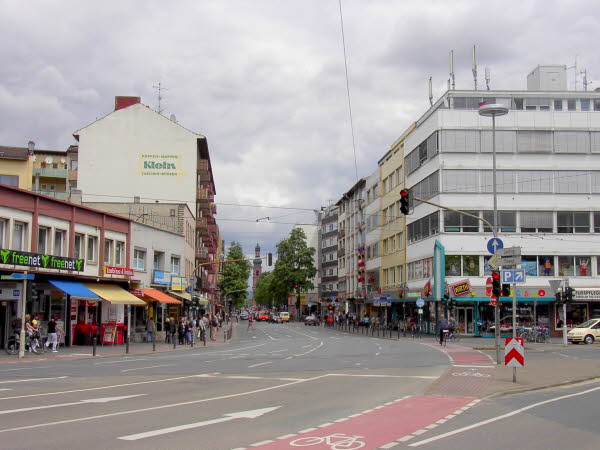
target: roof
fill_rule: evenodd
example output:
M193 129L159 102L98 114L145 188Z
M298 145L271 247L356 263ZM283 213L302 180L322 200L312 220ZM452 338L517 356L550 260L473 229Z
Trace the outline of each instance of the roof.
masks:
M28 159L28 148L22 147L0 146L0 159L7 159L27 161Z
M359 179L354 186L344 194L342 195L341 199L336 202L336 206L340 205L344 199L352 195L355 191L364 186L366 182L366 178L363 178Z

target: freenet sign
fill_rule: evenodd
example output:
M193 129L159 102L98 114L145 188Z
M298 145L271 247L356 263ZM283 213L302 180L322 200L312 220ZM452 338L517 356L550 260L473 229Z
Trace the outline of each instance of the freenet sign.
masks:
M26 252L4 249L0 249L0 263L4 264L24 266L35 267L45 269L50 269L71 270L80 272L84 270L84 260L59 256Z

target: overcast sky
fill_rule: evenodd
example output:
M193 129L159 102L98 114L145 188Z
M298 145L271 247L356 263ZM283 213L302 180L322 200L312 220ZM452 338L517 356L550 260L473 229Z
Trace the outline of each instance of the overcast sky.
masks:
M348 107L338 0L104 1L100 2L0 0L0 145L25 146L30 139L41 149L65 149L74 142L71 133L113 110L115 94L142 96L142 103L157 109L157 93L152 87L160 82L169 89L163 93L163 115L175 114L182 125L207 137L216 181L219 224L225 241L239 240L248 254L257 242L268 251L289 232L292 223L314 222L314 210L336 201L356 180ZM599 20L600 2L594 0L394 1L342 0L342 5L359 177L370 175L395 139L428 109L427 80L432 75L436 100L447 89L449 49L455 49L456 89L472 89L471 46L477 44L481 87L485 65L491 68L491 89L526 89L526 76L537 64L573 64L577 56L579 69L587 68L592 89L600 86ZM222 203L304 208L309 211L228 206ZM569 86L574 89L574 70L569 70Z

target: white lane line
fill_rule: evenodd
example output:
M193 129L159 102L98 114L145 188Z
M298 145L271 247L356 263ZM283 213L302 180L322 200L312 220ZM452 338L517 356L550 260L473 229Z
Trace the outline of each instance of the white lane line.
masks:
M377 356L378 356L382 353L380 352L378 352L374 355Z
M37 378L32 379L16 380L4 381L0 381L0 384L18 383L27 382L45 381L58 379L62 379L69 378L66 376L61 376L57 377Z
M368 409L364 411L363 410L361 414L366 414L374 411L372 410L374 409Z
M461 433L491 423L513 416L542 405L559 401L565 399L583 395L600 390L600 387L596 387L591 389L546 400L532 404L522 408L517 409L508 413L498 416L489 419L442 434L420 441L410 444L410 446L419 446L442 439L446 437Z
M316 347L310 350L300 354L296 354L292 356L298 357L303 356L312 352L318 349L323 346L323 341L321 341L319 345Z
M269 352L269 353L274 354L272 353L277 353L286 351L289 349L285 348L287 349L278 350Z
M44 393L23 395L19 396L5 397L0 397L0 400L20 399L21 398L37 397L55 395L66 394L78 392L83 392L116 388L140 385L145 384L151 384L164 382L171 381L175 381L185 379L199 377L203 375L192 375L188 376L183 376L179 377L148 381L143 381L139 382L105 386L90 388L79 389Z
M267 440L252 444L251 443L251 447L257 447L259 446L268 444L274 442L273 440Z
M428 431L429 430L423 429L419 429L421 430L418 430L411 433L416 436L419 435L420 435Z
M271 361L267 362L265 362L252 365L248 366L248 368L252 368L267 364L271 364L273 362Z
M447 419L441 419L435 422L435 423L439 424L443 424L448 421L447 420Z
M126 359L114 361L108 361L92 363L95 365L99 365L114 364L130 362L139 361L144 361L148 359L149 358L139 358L135 359Z
M398 443L396 442L393 442L386 444L378 448L385 449L386 449L394 447L398 445Z
M0 369L0 372L10 371L29 370L37 369L48 368L52 366L37 366L35 367L25 367L21 368L5 369Z
M438 379L439 377L432 376L414 375L392 375L370 374L345 374L333 373L327 375L331 376L350 377L360 377L383 378L407 378L428 379ZM357 365L361 365L358 362ZM400 400L395 400L398 401Z
M298 378L278 378L268 377L248 376L226 376L220 378L235 379L247 379L266 380L287 381L301 381L304 379Z
M286 439L288 438L297 436L297 434L295 433L291 433L293 434L289 434L277 437L276 439L279 440Z
M348 418L340 418L342 419L338 419L333 422L335 423L339 423L350 419Z
M359 413L355 414L348 416L348 418L352 418L357 417L362 415L362 413Z
M4 388L0 389L0 391L11 391L12 389L7 388Z
M279 389L327 377L327 375L320 375L310 378L270 387L216 397L205 398L201 399L156 406L131 410L127 410L110 413L72 419L50 422L39 424L16 427L0 430L0 434L13 431L18 431L46 427L63 424L70 423L80 422L109 417L166 409L195 404L199 404L214 401L251 395L258 393Z
M400 442L405 442L409 440L414 438L416 436L411 435L407 435L403 437L398 439L397 441Z
M293 358L293 356L288 356L290 357L286 357L285 360L288 360Z
M310 338L315 340L319 340L319 338L315 337L305 333L300 332L291 328L288 330L299 334ZM291 337L290 335L289 337Z
M301 347L304 348L312 347L312 344L307 345Z
M334 424L332 423L326 423L319 425L318 428L321 428L326 427Z
M119 400L146 395L147 394L137 394L135 395L130 395L118 397L101 398L95 399L80 400L80 401L61 404L55 404L32 407L21 408L17 409L7 410L0 410L0 415L3 415L29 411L47 409L69 406L78 405L83 405L89 403L105 403L117 400Z
M138 370L150 369L155 368L166 367L170 366L174 366L177 364L165 364L161 365L149 366L144 367L134 368L129 369L121 370L121 373Z
M423 427L429 430L433 429L439 426L440 425L436 423Z
M471 368L493 368L496 366L490 365L463 365L453 364L452 367Z
M317 430L319 428L316 428L312 427L314 428L310 428L303 430L299 431L298 434L302 434Z
M444 419L449 420L453 418L457 416L455 414L451 414L444 417L446 418Z

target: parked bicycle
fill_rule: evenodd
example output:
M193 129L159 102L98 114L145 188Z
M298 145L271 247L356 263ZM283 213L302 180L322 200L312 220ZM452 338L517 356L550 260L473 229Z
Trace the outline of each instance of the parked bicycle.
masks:
M32 336L26 335L26 349L31 348L32 352L38 355L43 354L46 349L44 340L38 333ZM15 355L19 353L20 347L20 338L19 334L15 334L9 338L5 346L5 351L10 355Z
M549 330L544 327L534 327L530 329L522 329L518 335L518 337L523 338L526 342L545 343L550 343L550 337Z
M461 337L459 333L457 331L453 330L443 330L444 333L443 342L445 346L448 342L458 343L459 342Z

